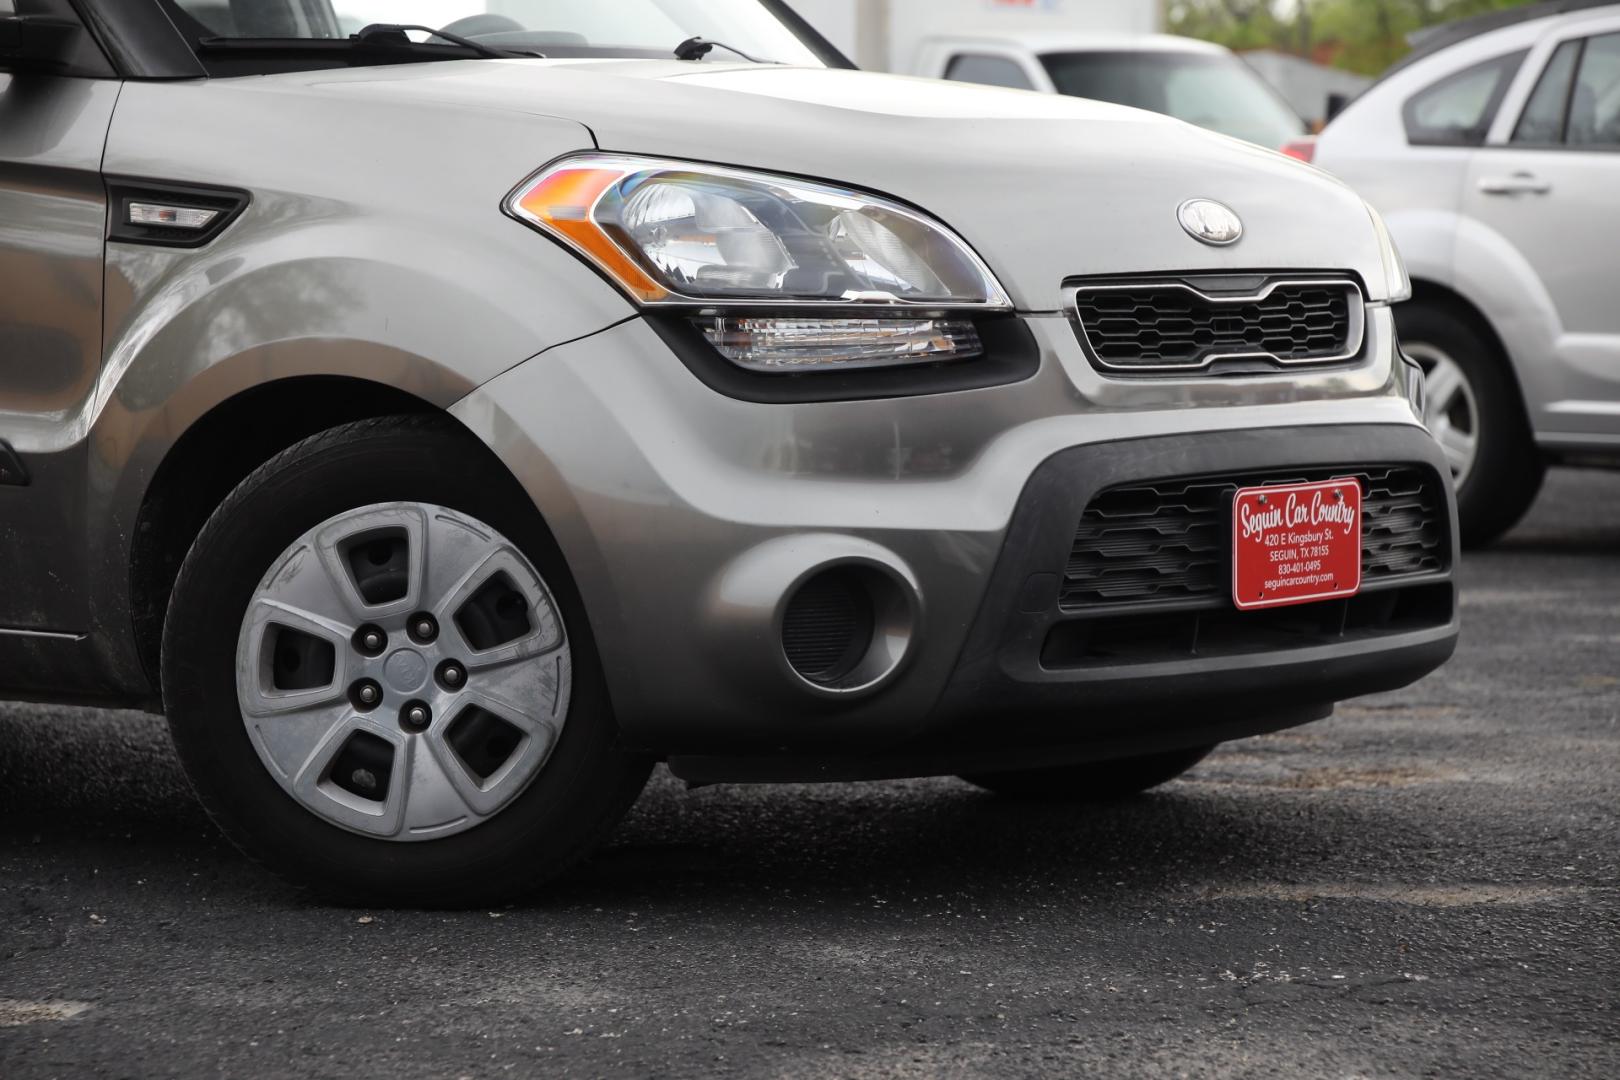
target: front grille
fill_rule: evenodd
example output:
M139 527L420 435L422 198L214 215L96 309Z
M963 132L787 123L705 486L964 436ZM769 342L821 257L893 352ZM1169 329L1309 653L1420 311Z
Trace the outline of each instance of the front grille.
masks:
M1231 500L1237 488L1310 482L1354 477L1363 490L1362 583L1446 570L1449 562L1446 503L1441 477L1425 466L1384 466L1372 468L1326 468L1171 479L1116 487L1100 493L1084 511L1064 574L1059 607L1070 612L1106 605L1183 602L1217 606L1230 603Z
M1079 285L1074 291L1074 315L1095 365L1114 372L1145 374L1210 370L1220 366L1274 367L1348 360L1359 352L1364 330L1364 311L1358 286L1348 279L1189 278Z

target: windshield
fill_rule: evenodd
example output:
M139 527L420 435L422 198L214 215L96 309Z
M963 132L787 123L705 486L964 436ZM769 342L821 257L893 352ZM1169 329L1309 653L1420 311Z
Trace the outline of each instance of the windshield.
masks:
M1042 59L1059 93L1095 99L1154 111L1273 149L1306 133L1306 125L1259 76L1236 56L1177 52L1126 51L1047 54Z
M613 56L670 58L676 46L695 35L731 46L759 60L820 67L826 60L779 6L757 0L169 0L187 22L193 37L331 40L346 37L376 23L424 25L495 47L543 53L549 57ZM743 57L717 46L707 59L737 61ZM416 42L442 43L418 31L409 36Z

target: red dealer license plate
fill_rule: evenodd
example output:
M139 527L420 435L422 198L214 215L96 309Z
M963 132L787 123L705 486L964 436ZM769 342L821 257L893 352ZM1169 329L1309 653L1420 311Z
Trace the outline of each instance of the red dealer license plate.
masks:
M1233 502L1233 599L1239 609L1254 610L1351 596L1359 592L1361 572L1361 491L1358 481L1352 478L1318 483L1240 489Z

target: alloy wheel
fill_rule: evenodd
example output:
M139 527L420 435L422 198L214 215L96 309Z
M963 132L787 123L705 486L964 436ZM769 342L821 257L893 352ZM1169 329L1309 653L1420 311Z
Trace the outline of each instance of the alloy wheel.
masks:
M528 787L546 763L567 719L573 660L560 613L542 578L517 547L483 522L440 506L402 501L363 507L332 517L304 534L277 558L253 595L239 631L235 678L243 720L260 759L284 790L305 808L340 828L393 841L431 840L462 832L497 814Z
M1430 343L1403 343L1403 350L1422 367L1425 377L1425 422L1442 449L1450 466L1455 486L1460 488L1471 473L1478 455L1481 432L1479 407L1475 392L1466 372L1447 352Z

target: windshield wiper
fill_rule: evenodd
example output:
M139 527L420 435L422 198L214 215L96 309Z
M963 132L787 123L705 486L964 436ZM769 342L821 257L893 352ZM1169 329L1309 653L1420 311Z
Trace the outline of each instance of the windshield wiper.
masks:
M540 53L499 48L425 26L410 24L373 24L346 38L212 37L200 39L197 44L199 51L207 53L225 53L298 52L317 55L337 54L384 55L390 58L429 61L444 59L447 51L464 50L478 57L490 59L521 58L544 58ZM407 35L408 31L426 32L449 43L445 45L414 42Z
M409 40L407 32L412 31L423 32L474 52L486 58L543 57L531 51L508 50L478 42L472 39L424 25L376 23L368 25L352 36L352 40L364 43L379 43L391 46L417 44Z
M680 43L674 50L674 55L678 60L687 61L701 60L717 47L733 53L750 62L764 64L774 64L779 62L757 58L735 47L719 41L704 38L700 36L694 36Z

